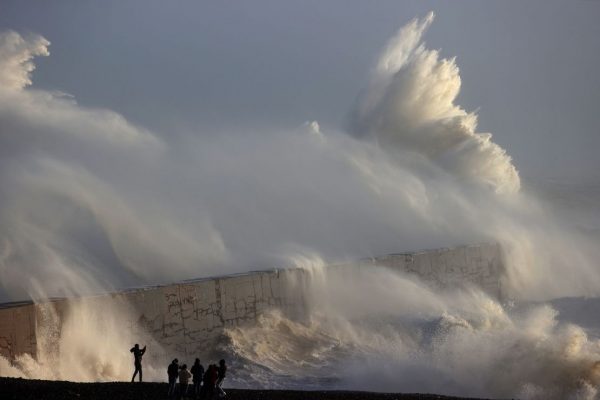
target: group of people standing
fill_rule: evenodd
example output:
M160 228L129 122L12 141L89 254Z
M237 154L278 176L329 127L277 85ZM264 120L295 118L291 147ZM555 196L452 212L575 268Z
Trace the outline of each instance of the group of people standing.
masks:
M178 400L188 396L189 381L192 377L193 387L193 398L198 399L212 399L216 396L220 397L224 397L227 393L221 388L226 375L227 367L224 359L219 360L219 365L211 364L205 369L200 363L200 361L197 357L194 364L189 371L186 364L180 366L177 358L173 360L167 369L169 384L168 396L173 397L177 395ZM175 387L179 378L179 385L178 389Z
M221 387L226 376L227 366L224 359L220 359L219 364L210 364L206 369L200 364L200 360L197 357L194 364L189 371L186 364L180 366L178 359L174 359L168 367L167 372L169 385L168 396L182 399L189 396L189 382L191 377L193 383L192 390L193 390L192 397L199 400L210 400L217 396L221 398L227 395ZM136 376L139 372L139 381L142 382L142 358L146 351L146 346L140 349L139 344L136 344L129 350L134 356L134 364L135 370L131 382L134 382ZM176 385L179 379L179 386Z

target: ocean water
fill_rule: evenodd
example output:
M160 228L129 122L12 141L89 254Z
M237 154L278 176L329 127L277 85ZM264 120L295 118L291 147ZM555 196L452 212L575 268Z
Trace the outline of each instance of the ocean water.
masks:
M428 392L467 396L538 399L547 398L563 399L568 398L595 399L600 381L600 297L572 297L543 301L509 301L503 304L476 290L436 292L420 285L417 290L407 290L409 279L388 271L379 271L376 278L362 276L357 280L338 277L336 273L326 273L328 279L345 282L342 288L331 290L323 280L316 284L312 314L304 321L293 321L276 312L261 316L256 327L229 329L222 349L233 357L236 373L231 379L236 386L253 387L312 389L346 389L394 392ZM362 306L339 301L337 290L350 292L366 303Z
M23 37L14 32L0 33L0 79L9 83L0 87L0 127L0 176L0 297L1 301L80 295L272 266L296 266L311 272L307 318L295 321L276 311L261 316L254 327L227 329L217 349L231 364L227 385L244 387L431 392L471 396L534 399L597 399L600 382L599 301L600 297L600 182L595 178L546 179L521 177L509 154L492 140L492 134L477 131L477 115L455 104L462 82L456 62L427 47L422 39L435 17L431 14L409 22L388 42L377 59L344 129L321 128L315 120L289 131L252 129L211 135L200 132L180 136L155 133L132 124L115 111L84 108L66 96L30 88L34 56L48 55L49 42L40 36ZM132 371L128 344L141 340L126 328L128 305L121 305L100 315L81 307L60 331L40 329L38 360L25 355L12 362L0 358L0 375L83 381L129 380ZM501 281L508 296L502 303L475 288L434 290L407 276L377 266L369 271L327 270L325 264L396 252L480 242L499 242L506 255L506 272ZM145 361L145 379L163 380L168 360ZM52 309L46 309L44 319L57 318ZM58 338L60 351L48 344Z

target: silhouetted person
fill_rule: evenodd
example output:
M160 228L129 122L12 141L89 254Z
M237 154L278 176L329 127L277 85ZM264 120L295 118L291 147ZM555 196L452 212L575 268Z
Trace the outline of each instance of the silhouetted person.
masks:
M196 357L195 362L190 371L193 377L193 381L194 395L197 396L200 394L201 384L203 377L205 371L198 358L197 359Z
M220 397L224 397L226 394L222 387L223 382L226 376L227 367L224 359L219 360L219 365L217 373L216 389Z
M211 399L213 396L217 379L218 377L217 366L214 364L210 364L206 370L203 379L201 394L201 399Z
M167 369L168 379L169 385L168 394L169 398L175 394L175 390L176 382L178 377L179 371L178 359L174 359Z
M188 386L189 380L192 376L190 372L187 369L187 365L183 364L179 372L179 399L181 399L185 397L187 393Z
M142 357L144 354L146 350L146 346L142 349L139 348L139 344L135 344L133 348L129 349L134 355L134 363L135 369L131 382L134 382L135 377L138 372L139 372L139 382L142 382Z

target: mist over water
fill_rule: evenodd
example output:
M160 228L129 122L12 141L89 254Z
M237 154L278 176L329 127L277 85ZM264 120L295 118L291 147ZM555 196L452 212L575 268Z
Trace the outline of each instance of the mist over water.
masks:
M522 182L510 156L485 133L477 133L477 116L455 104L461 84L457 63L424 46L423 37L434 15L408 22L388 43L373 68L343 131L310 122L284 131L247 128L242 131L178 134L156 133L133 124L114 111L81 107L72 96L30 88L34 57L48 55L49 42L40 36L24 37L12 31L0 35L0 301L88 294L121 288L275 266L300 266L311 270L311 313L307 321L291 321L277 313L262 316L256 328L228 330L226 348L235 360L232 380L237 386L347 388L529 398L598 398L600 345L593 323L594 311L581 305L576 325L545 301L566 297L597 297L600 291L598 189L594 184L556 192L556 184ZM513 302L502 304L475 289L436 293L408 277L379 268L355 271L325 270L323 264L395 252L483 241L498 241L506 253L507 271L502 283ZM91 320L82 304L74 306L62 334L58 367L49 372L43 354L38 362L24 358L15 367L0 359L0 374L79 380L129 379L130 361L126 346L134 339L103 334L94 352L80 356L99 325L117 327L127 309L118 304L103 321ZM145 366L146 378L163 379L163 364ZM115 358L107 355L121 346L126 350Z

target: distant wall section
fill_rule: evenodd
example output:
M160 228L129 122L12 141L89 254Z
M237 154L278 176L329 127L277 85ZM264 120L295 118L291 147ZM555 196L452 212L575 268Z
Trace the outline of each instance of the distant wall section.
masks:
M409 253L392 254L372 259L370 263L383 266L416 276L430 285L437 288L456 287L471 285L482 289L493 297L503 300L504 296L502 285L502 278L504 274L504 266L502 250L499 244L485 243L481 244L438 249Z

